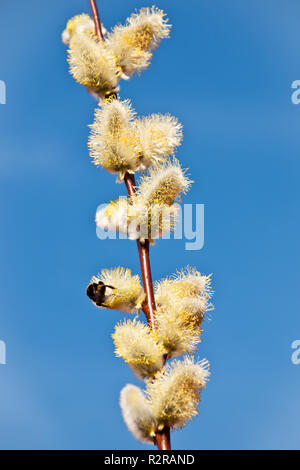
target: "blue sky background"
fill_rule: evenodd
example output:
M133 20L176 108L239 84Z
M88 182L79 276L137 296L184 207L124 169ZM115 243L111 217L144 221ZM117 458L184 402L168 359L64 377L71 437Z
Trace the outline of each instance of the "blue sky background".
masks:
M172 434L173 447L179 449L254 449L299 448L300 367L291 363L291 343L300 337L299 297L299 233L300 107L291 103L291 82L300 78L300 6L297 0L200 0L177 1L159 0L156 5L166 10L173 26L171 40L166 40L155 54L151 67L138 78L122 83L121 98L131 98L138 113L169 112L177 116L184 125L184 142L177 155L196 181L184 202L205 203L205 247L200 251L185 251L183 241L159 241L151 252L154 279L158 279L190 264L205 273L214 273L215 307L211 321L206 321L198 356L210 359L212 375L202 400L199 416L183 430ZM89 9L88 0L10 2L2 0L0 24L0 78L7 84L7 105L0 105L0 190L1 212L0 247L0 338L7 343L7 365L0 365L0 447L6 449L144 449L127 431L121 417L118 402L119 390L127 383L138 383L122 360L113 356L112 327L123 315L117 312L96 309L85 295L85 288L91 276L102 268L123 265L140 272L135 243L127 240L100 241L96 237L93 219L97 205L125 193L125 187L114 183L115 178L92 165L87 152L88 124L92 123L95 101L69 76L65 48L59 38L68 18ZM137 0L101 0L101 15L108 29L147 2Z

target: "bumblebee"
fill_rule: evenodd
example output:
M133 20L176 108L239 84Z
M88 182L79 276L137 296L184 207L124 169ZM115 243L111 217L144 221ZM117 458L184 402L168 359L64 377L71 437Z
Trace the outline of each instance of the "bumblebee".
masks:
M102 281L97 282L99 283L90 283L87 287L86 292L88 297L93 301L96 306L101 307L105 307L105 299L106 289L108 289L106 288L115 289L115 287L109 285L105 285Z

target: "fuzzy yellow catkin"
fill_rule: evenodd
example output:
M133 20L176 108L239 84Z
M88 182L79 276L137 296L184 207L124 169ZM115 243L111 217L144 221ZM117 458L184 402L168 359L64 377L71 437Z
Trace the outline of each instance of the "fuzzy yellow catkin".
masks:
M135 233L130 234L128 231L129 213L131 209L128 199L125 197L121 197L116 200L111 202L105 206L101 207L97 210L95 220L97 227L107 231L116 232L128 235L130 239L136 239L139 237L134 235Z
M96 222L97 226L105 230L116 231L126 235L131 239L139 239L142 241L148 238L151 242L174 229L179 211L179 207L176 202L182 194L186 193L190 186L191 182L187 177L176 159L155 167L150 167L148 175L143 177L135 195L128 200L123 198L110 202L106 207L99 210L96 215Z
M175 150L181 143L183 134L182 133L182 127L177 118L168 114L164 115L160 114L153 114L151 115L136 119L134 123L137 136L137 144L143 163L144 168L148 168L152 164L162 163L167 157L173 154Z
M187 353L192 354L196 352L197 346L201 340L201 328L194 322L184 316L184 312L177 312L171 309L163 309L158 306L156 312L156 332L158 339L163 345L168 355L169 359L175 356L178 356Z
M211 275L202 275L196 268L186 267L170 278L166 278L155 284L155 296L157 304L159 310L169 312L170 315L179 316L183 324L194 324L196 327L201 325L206 311L211 310L213 307L210 302L213 292L211 288Z
M107 231L116 232L126 235L129 239L134 240L138 239L142 241L148 238L152 244L155 239L159 238L166 233L174 229L179 211L179 206L176 204L169 206L165 204L156 204L152 206L145 203L140 197L134 196L129 200L122 197L101 208L97 211L95 219L97 227Z
M140 239L144 233L144 229L147 233L143 238L147 238L148 230L148 217L147 208L143 205L135 203L135 199L134 197L129 200L128 198L121 197L116 200L101 208L97 211L95 220L96 224L99 228L113 232L118 232L127 236L129 239L134 240Z
M156 423L151 406L144 393L139 387L129 384L128 384L121 390L120 397L120 405L124 421L128 428L136 438L142 442L154 444L153 440L155 436Z
M95 27L93 19L87 14L80 14L73 17L68 21L65 29L62 34L62 39L64 44L69 45L71 39L76 32L80 34L86 34L92 36L94 33Z
M139 168L140 162L136 144L136 135L131 124L135 114L128 99L124 101L113 99L105 101L102 106L96 109L94 122L91 126L91 133L89 139L90 154L95 165L101 166L110 172L119 174L119 181L123 180L125 172L134 172Z
M153 7L151 8L143 8L137 13L132 14L127 20L125 26L120 25L116 26L108 36L107 40L110 49L116 57L118 64L122 69L123 73L131 77L134 73L143 71L149 66L152 56L152 51L158 47L162 39L169 37L170 26L162 10Z
M173 161L168 161L161 165L156 166L149 168L149 174L141 179L141 182L138 189L138 198L150 206L161 205L171 206L179 199L181 195L187 192L191 185L190 179L186 176L177 159L173 159Z
M163 359L162 357L165 351L162 345L157 341L157 337L153 331L151 331L149 327L140 321L132 320L134 321L126 320L124 322L120 323L115 327L115 331L112 337L115 344L115 352L116 356L121 357L127 362L137 377L142 379L152 377L163 367Z
M177 356L186 353L195 353L197 344L201 341L201 335L202 331L200 327L206 311L213 308L209 301L212 295L211 284L211 276L204 276L194 268L188 267L180 271L172 278L163 279L155 284L155 294L157 307L156 316L157 333L158 337L168 352L169 357Z
M148 238L153 245L154 240L162 237L169 238L170 236L170 232L175 229L176 223L180 209L179 204L174 204L170 206L165 204L161 204L149 205L143 206L143 202L137 199L136 205L148 208L147 209L147 219L143 221L143 225L140 226L140 236L141 242Z
M206 384L209 374L208 369L209 365L207 361L195 362L193 358L186 357L183 361L179 361L175 360L171 365L169 364L160 372L156 376L154 381L148 382L146 392L156 419L160 429L167 425L173 429L184 427L194 416L198 414L198 407L200 400L200 394L201 390Z
M70 71L76 81L86 86L97 94L102 98L117 91L117 85L121 75L121 70L118 66L114 55L109 49L104 41L100 41L96 36L94 32L93 22L88 15L82 15L77 15L68 22L67 27L63 34L63 40L69 46L68 55L68 60L70 67Z
M106 285L114 287L106 289L103 307L111 309L121 310L127 313L134 313L140 309L145 297L144 291L141 285L140 280L138 275L132 275L130 269L127 269L120 267L113 269L103 269L100 274L92 277L91 282L94 283L102 282Z
M95 165L101 166L110 172L118 174L118 181L122 181L126 172L132 173L143 170L154 164L163 162L175 149L181 143L182 137L182 127L176 118L169 115L152 115L139 119L135 119L136 114L133 110L129 100L122 101L120 100L110 99L104 101L101 106L96 110L94 122L91 126L91 133L89 139L90 154Z

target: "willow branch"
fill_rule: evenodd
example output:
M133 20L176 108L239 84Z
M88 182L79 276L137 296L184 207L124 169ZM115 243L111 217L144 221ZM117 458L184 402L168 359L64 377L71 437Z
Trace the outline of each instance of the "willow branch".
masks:
M161 431L157 431L156 434L156 444L159 450L169 450L171 449L170 442L170 428L168 427L164 427Z
M152 277L150 264L149 247L149 240L145 240L144 243L137 239L137 244L141 268L142 278L145 291L146 295L146 303L143 304L142 308L145 315L148 323L151 329L155 329L155 312L156 308ZM133 174L126 173L124 179L127 189L129 196L133 196L136 192L135 178Z
M101 23L98 8L96 2L96 0L89 0L95 25L95 32L99 39L100 39L103 41L104 41L104 37L103 35Z
M138 251L139 255L143 284L146 295L146 302L143 304L142 309L146 317L149 327L154 330L155 328L155 314L156 306L153 285L150 262L149 249L149 240L145 240L144 242L137 240ZM170 427L165 427L160 431L156 432L155 442L159 450L171 450L170 437ZM99 13L96 2L96 0L90 0L91 9L95 25L95 31L97 36L104 42L104 37L102 31ZM136 187L135 178L133 174L126 173L124 179L129 197L133 196L136 192ZM163 355L163 362L165 363L168 355Z

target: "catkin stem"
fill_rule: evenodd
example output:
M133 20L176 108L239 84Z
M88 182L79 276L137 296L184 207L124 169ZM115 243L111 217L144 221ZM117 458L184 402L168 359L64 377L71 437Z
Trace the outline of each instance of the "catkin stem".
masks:
M143 283L146 296L146 301L142 308L148 323L151 329L155 329L155 314L156 306L153 286L150 263L149 248L149 239L144 242L137 240L137 243L140 261ZM161 431L157 431L156 436L156 444L159 450L171 450L170 437L170 427L164 427ZM95 25L95 31L98 38L104 41L104 38L102 30L98 8L95 0L90 0L90 4ZM135 178L133 174L126 173L124 179L127 189L129 197L136 193L136 187ZM164 362L166 361L167 357L165 354L164 358Z

